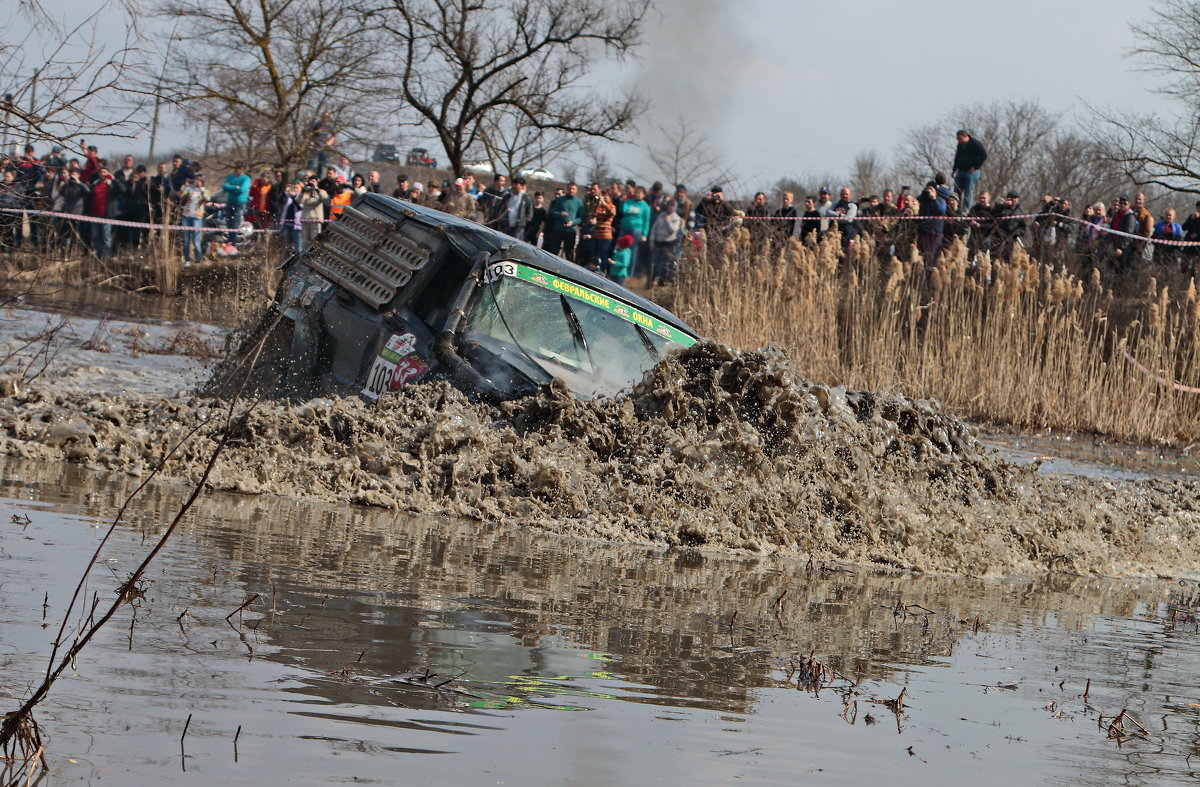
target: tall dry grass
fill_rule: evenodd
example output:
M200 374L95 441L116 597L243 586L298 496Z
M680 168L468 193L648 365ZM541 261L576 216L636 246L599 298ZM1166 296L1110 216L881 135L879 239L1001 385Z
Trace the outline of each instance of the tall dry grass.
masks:
M702 260L684 266L675 284L659 298L703 334L736 346L756 347L773 342L788 348L799 369L815 380L857 388L886 389L921 398L934 398L961 415L979 421L1012 426L1098 433L1122 439L1187 445L1200 439L1200 394L1179 391L1152 376L1200 387L1200 307L1194 282L1175 294L1151 278L1142 295L1115 299L1094 269L1082 276L1045 270L1018 248L1012 260L969 263L964 245L957 243L928 269L912 249L881 264L868 237L845 259L840 259L835 238L810 247L793 240L761 257L753 258L747 233L740 229ZM1125 352L1154 373L1138 371Z

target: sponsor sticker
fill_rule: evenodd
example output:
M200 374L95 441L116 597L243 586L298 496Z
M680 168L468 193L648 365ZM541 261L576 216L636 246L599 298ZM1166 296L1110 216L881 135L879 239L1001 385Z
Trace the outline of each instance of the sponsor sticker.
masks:
M390 384L390 389L398 389L408 382L416 380L428 370L428 363L419 355L414 354L401 359L395 366Z
M582 285L514 262L504 262L490 265L485 274L485 284L494 282L503 276L511 276L563 294L573 299L589 304L629 322L639 325L675 343L685 347L695 344L697 340L688 334L635 308Z
M373 401L388 390L397 368L397 364L380 355L374 362L367 376L367 382L363 390L364 394Z
M409 355L415 349L416 341L416 337L411 332L398 335L393 334L386 343L384 348L381 352L381 356L394 363L399 362L403 356Z

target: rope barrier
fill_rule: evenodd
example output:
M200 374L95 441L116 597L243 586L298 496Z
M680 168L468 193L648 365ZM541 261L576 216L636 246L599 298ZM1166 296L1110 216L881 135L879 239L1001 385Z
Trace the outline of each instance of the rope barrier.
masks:
M1127 351L1123 348L1119 348L1121 353L1127 361L1139 371L1153 379L1162 385L1170 387L1175 390L1189 393L1200 394L1200 388L1183 385L1163 377L1157 374L1139 362Z
M966 222L973 222L982 226L995 224L1006 219L1030 219L1049 218L1084 225L1099 232L1126 237L1155 244L1185 247L1193 247L1200 246L1200 241L1187 241L1168 239L1157 239L1133 233L1129 233L1072 216L1054 213L1027 213L998 216L971 216L957 215L953 216L923 215L868 216L860 215L850 217L837 215L816 217L792 216L739 216L734 218L755 221L775 221L808 222L813 223L821 221L853 222L888 221L921 221L936 220Z

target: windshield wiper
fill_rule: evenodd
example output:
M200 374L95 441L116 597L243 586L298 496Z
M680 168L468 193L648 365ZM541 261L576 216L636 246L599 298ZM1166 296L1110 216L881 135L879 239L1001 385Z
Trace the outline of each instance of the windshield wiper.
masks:
M650 355L655 359L656 363L662 360L662 356L652 341L650 335L645 328L634 322L634 326L637 331L639 337Z
M571 328L573 340L583 348L587 355L590 368L594 372L596 369L596 365L581 324L577 316L565 295L560 292L560 300L563 311Z
M548 378L542 382L547 382L553 378L553 374L548 370L530 353L523 347L508 323L501 308L495 293L496 285L498 284L494 283L486 287L491 296L492 301L497 315L519 352L527 358L535 367L543 372Z

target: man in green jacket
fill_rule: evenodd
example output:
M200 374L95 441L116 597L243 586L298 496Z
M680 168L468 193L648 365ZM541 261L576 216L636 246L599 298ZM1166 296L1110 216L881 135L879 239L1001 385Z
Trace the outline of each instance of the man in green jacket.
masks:
M583 203L577 195L579 186L573 182L568 185L566 193L552 202L547 213L546 226L543 243L543 249L553 254L559 254L565 258L573 261L576 244L576 237L583 213Z

